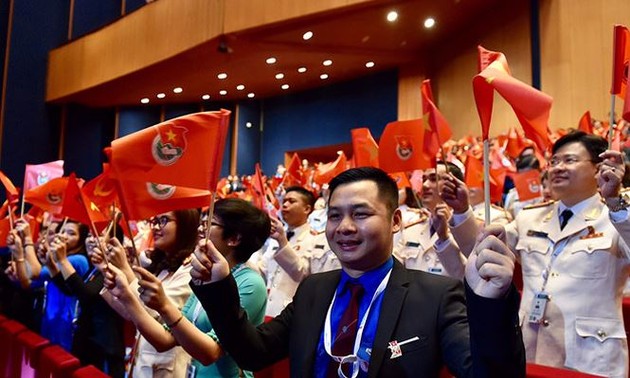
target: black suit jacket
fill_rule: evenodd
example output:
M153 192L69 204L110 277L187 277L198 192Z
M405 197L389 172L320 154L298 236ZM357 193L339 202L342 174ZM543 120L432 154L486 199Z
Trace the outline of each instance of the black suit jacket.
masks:
M478 297L468 288L468 317L463 284L459 281L418 271L408 270L395 260L394 267L384 295L370 361L368 377L438 377L444 363L457 377L520 377L525 375L525 356L518 320L519 295L513 287L506 300L494 300ZM292 377L312 377L315 361L315 355L327 311L340 278L340 270L313 275L304 280L298 289L291 304L274 320L256 327L247 322L245 313L239 306L239 299L234 279L230 276L221 281L206 285L191 285L207 313L222 345L243 369L256 371L289 355ZM402 342L416 336L419 340L402 346L402 356L392 359L388 346L390 341Z

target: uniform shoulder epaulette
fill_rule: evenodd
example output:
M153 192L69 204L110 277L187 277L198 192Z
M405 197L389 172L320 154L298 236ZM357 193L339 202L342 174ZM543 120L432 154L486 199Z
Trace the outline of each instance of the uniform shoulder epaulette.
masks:
M491 204L491 207L501 211L507 211L506 209L500 206L493 204Z
M411 222L404 224L404 228L407 228L424 222L428 220L430 215L430 213L425 209L417 209L419 214L418 218Z
M548 201L544 202L528 205L523 208L523 210L535 209L538 208L546 207L555 203L557 201L553 200Z
M311 229L310 232L311 235L316 236L324 233L325 231L326 230L318 231L314 229Z

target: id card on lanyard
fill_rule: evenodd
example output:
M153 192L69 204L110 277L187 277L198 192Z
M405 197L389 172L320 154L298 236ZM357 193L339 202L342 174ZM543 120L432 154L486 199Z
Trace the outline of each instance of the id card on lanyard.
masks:
M340 377L345 377L341 367L343 363L352 363L352 373L351 378L357 378L360 368L360 366L367 367L367 361L360 360L357 355L358 354L366 323L374 304L379 297L385 290L391 274L391 268L377 288L371 300L367 309L364 314L358 327L353 349L353 354L346 356L336 356L332 354L332 346L331 317L332 309L336 299L337 294L336 290L330 305L326 316L324 328L324 347L328 355L335 361L339 363L338 373Z

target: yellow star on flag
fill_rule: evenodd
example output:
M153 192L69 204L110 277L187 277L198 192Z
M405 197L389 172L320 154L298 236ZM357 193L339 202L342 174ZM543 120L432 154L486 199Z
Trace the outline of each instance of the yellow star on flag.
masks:
M493 83L491 82L496 78L494 77L487 77L486 80L487 83L489 84Z
M430 112L425 112L422 117L423 121L423 126L426 132L427 131L431 131L432 129L429 121L430 117Z
M90 201L90 209L93 211L100 211L100 210L96 204L94 202Z
M175 142L176 140L176 135L173 131L172 129L169 129L167 133L166 132L167 137L167 141L171 141Z

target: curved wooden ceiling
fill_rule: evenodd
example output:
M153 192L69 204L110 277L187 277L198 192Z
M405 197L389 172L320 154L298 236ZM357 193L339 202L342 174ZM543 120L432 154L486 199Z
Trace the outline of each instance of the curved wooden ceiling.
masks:
M78 85L65 93L58 91L55 95L55 83L63 82L63 75L81 75L81 72L64 70L65 62L53 60L49 73L47 100L57 103L71 102L98 107L140 104L142 98L149 98L151 104L200 102L203 94L211 95L209 101L243 100L252 92L257 99L313 88L366 75L372 72L410 64L430 65L432 53L446 43L450 43L466 32L470 25L483 23L485 18L492 17L492 9L503 6L501 0L426 0L380 1L361 2L324 11L218 35L160 61L96 84ZM428 16L436 19L436 25L431 29L424 28L423 23ZM394 22L388 22L386 18L389 11L396 11L399 18ZM310 30L314 36L306 42L302 35ZM276 57L276 64L265 63L268 57ZM184 92L177 94L172 93L175 87L182 87ZM221 80L216 76L220 73L227 73L227 78ZM332 60L332 65L324 67L323 62L328 59ZM95 39L104 30L100 30L90 36ZM157 93L165 93L165 99L156 98ZM374 67L366 68L366 62L374 62ZM298 67L306 67L306 72L298 73ZM273 9L274 1L264 1ZM70 44L87 43L78 39ZM236 88L241 84L246 87L242 91ZM327 73L328 78L323 80L319 77ZM277 74L284 74L282 79L275 78ZM221 95L220 90L227 90L227 95ZM89 58L81 64L90 65ZM127 22L125 17L116 23ZM282 89L283 84L288 85L288 89ZM149 11L143 8L137 12ZM229 6L229 0L223 6Z

